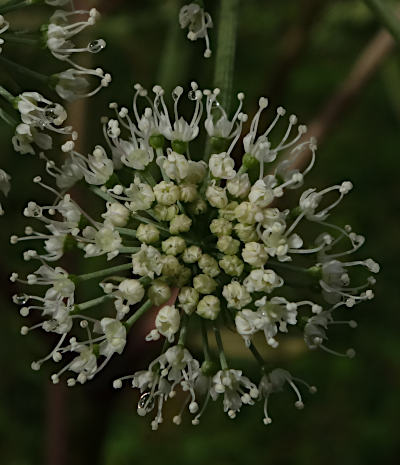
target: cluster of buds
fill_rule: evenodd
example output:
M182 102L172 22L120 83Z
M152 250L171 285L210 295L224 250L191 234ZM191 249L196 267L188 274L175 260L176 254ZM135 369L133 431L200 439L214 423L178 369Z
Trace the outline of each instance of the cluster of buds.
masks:
M306 175L314 164L316 145L313 139L305 140L306 126L298 125L296 115L285 119L285 109L278 107L270 125L261 130L260 117L269 104L266 98L259 99L259 107L243 139L244 154L239 167L232 154L240 149L242 128L248 117L242 111L244 95L239 93L237 110L231 120L218 101L219 89L201 91L193 81L187 98L194 105L191 117L186 119L178 112L184 89L178 85L172 93L173 113L169 111L162 87L155 85L153 100L141 85L136 85L132 112L112 102L115 118L102 120L106 145L98 146L87 156L75 151L72 139L62 146L68 157L62 167L48 160L45 166L59 190L44 184L39 176L33 180L56 196L47 206L30 201L23 214L42 223L44 228L36 230L28 226L23 237L11 236L12 244L33 240L43 246L23 251L25 260L39 261L39 268L23 280L14 272L12 281L46 288L44 294L23 293L13 299L22 306L20 313L27 318L32 312L40 312L44 320L31 327L23 326L22 335L39 328L58 335L58 342L48 355L31 366L37 370L49 358L60 364L67 353L68 362L51 377L56 384L68 370L67 384L71 386L92 379L115 355L122 352L137 320L150 312L156 312L154 326L145 337L146 341L165 340L162 352L147 369L114 380L114 388L121 388L125 379L142 392L137 409L140 416L153 412L152 428L156 429L163 420L163 403L180 389L186 396L181 410L172 420L179 425L186 407L196 425L210 400L223 399L223 408L230 418L234 418L243 406L264 402L264 424L272 422L266 406L270 395L288 386L295 395L295 407L304 407L300 385L315 393L315 388L281 368L268 368L255 344L255 334L264 334L266 346L275 350L290 331L301 331L307 348L349 357L354 356L354 349L337 351L327 344L327 329L338 324L356 327L355 321L335 318L374 296L371 288L375 280L367 274L379 272L379 265L371 259L350 261L349 256L360 248L365 239L346 226L342 228L327 222L331 211L353 187L348 181L318 191L314 188L303 190L290 210L279 208L281 198L287 190L301 189ZM233 328L260 365L260 380L254 383L239 369L233 368L224 350L222 337L226 326ZM91 273L75 275L52 263L62 259L66 250L80 251L87 258L104 256L103 266ZM80 207L67 190L78 181L85 183L89 193L105 202L101 219ZM87 302L77 302L76 289L89 280L99 282L99 296ZM194 358L189 350L189 332L201 334L204 356ZM311 160L303 171L293 168L293 162L305 150L312 152ZM204 127L209 143L202 160L198 155L200 146L195 144ZM292 279L300 276L303 287L293 288ZM286 126L278 139L277 122ZM210 337L215 338L215 352L208 346Z

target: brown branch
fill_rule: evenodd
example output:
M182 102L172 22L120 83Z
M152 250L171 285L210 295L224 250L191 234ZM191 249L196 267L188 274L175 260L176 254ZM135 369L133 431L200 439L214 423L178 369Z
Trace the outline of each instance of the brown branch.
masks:
M309 125L309 129L304 139L304 141L314 136L320 144L334 128L337 121L343 117L348 110L352 108L352 104L366 85L379 69L382 63L394 48L395 42L390 34L382 30L369 42L355 63L349 74L337 90L326 103L321 110ZM308 163L311 155L310 151L306 150L294 161L293 166L300 169ZM285 154L284 157L289 159L289 154Z

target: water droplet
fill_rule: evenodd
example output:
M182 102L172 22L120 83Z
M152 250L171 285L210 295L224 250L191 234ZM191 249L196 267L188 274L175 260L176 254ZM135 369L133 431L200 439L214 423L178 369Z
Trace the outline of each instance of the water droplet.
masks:
M141 395L141 396L138 403L138 408L140 409L144 409L147 411L145 412L150 411L153 409L154 405L154 398L155 397L151 396L150 392L146 392Z
M92 53L98 53L105 48L106 44L106 43L103 39L99 39L93 41L88 44L88 51Z
M18 304L19 305L25 305L29 299L29 296L26 294L16 294L18 295L14 295L13 298L14 303Z

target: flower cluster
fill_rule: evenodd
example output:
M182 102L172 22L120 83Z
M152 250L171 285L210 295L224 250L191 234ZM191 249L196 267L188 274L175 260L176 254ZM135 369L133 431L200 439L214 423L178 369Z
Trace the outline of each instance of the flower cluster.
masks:
M353 349L338 352L326 343L328 328L340 324L355 328L356 322L337 319L335 315L346 313L357 304L372 298L374 279L367 274L379 272L379 265L371 259L350 261L349 256L360 248L365 239L346 226L341 228L326 221L332 210L353 187L348 181L320 190L304 189L291 209L282 209L280 200L286 191L300 189L314 162L316 147L314 139L305 140L306 126L298 125L296 116L285 117L285 109L278 107L270 125L263 129L260 122L268 103L266 98L259 99L259 108L241 142L242 129L248 118L242 111L244 95L239 93L237 110L231 120L218 100L219 89L201 91L193 81L187 98L193 109L188 119L179 112L184 89L178 85L172 93L173 110L169 110L162 87L154 86L152 100L142 86L136 84L132 112L112 102L115 118L102 120L106 145L98 145L87 157L75 151L73 139L62 145L68 156L61 168L51 161L46 162L47 171L55 180L58 190L48 186L38 176L33 180L56 196L47 206L30 201L23 214L42 223L44 228L36 230L28 226L23 237L11 236L12 244L32 240L43 246L24 251L24 259L39 261L39 268L22 280L14 272L12 281L46 288L43 295L29 293L16 295L13 300L22 305L20 312L25 318L33 312L40 312L44 320L31 327L23 326L22 335L38 328L58 335L58 342L48 355L31 365L36 370L49 359L66 364L51 376L56 384L68 370L67 384L71 386L92 379L109 361L113 355L122 353L135 322L149 312L156 312L154 326L145 337L146 341L165 340L163 351L145 370L114 380L114 388L121 388L125 379L142 393L137 407L140 415L154 412L153 430L163 421L163 403L180 389L185 397L181 411L172 419L178 425L186 407L193 416L192 423L196 425L210 400L222 399L224 411L233 419L243 406L264 402L264 424L271 423L267 408L268 396L287 387L294 391L296 408L304 407L300 385L315 393L315 388L281 368L268 368L255 344L255 334L263 335L266 345L274 349L290 330L302 334L307 347L350 357L354 355ZM224 350L222 338L225 326L233 328L260 365L260 381L255 383L230 364ZM104 256L104 267L91 273L75 275L52 263L61 260L66 250L80 251L87 258ZM101 218L92 219L92 213L84 211L67 191L77 181L85 182L89 193L105 202ZM89 280L98 280L100 296L85 302L77 302L78 287ZM189 332L202 334L204 356L195 358L189 350ZM303 171L293 168L293 162L305 149L312 153L311 161ZM208 140L205 155L198 140L204 126ZM298 297L293 299L292 281L300 277ZM232 158L244 143L241 164ZM215 337L217 357L209 345L210 336Z

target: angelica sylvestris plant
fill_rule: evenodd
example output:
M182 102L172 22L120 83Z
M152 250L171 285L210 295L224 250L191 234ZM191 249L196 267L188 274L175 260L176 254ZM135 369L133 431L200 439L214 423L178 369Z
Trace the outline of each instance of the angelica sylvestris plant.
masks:
M52 379L55 384L65 379L69 387L91 380L115 357L123 352L129 334L135 334L135 323L148 312L156 312L154 327L146 336L146 341L165 340L161 354L143 371L123 374L113 382L116 389L127 383L141 392L137 413L151 416L153 430L163 421L163 404L178 391L183 391L182 409L172 419L179 425L185 409L196 426L210 400L222 399L224 411L233 419L244 405L263 404L265 425L271 422L267 407L270 395L286 388L292 389L296 408L302 408L304 391L315 392L315 388L286 370L266 364L253 339L257 333L262 334L265 345L276 349L289 331L300 331L308 348L350 357L354 355L353 349L337 349L328 343L328 331L335 325L357 326L351 318L338 319L337 314L349 314L356 305L373 297L374 279L368 274L378 272L379 266L371 259L352 258L365 240L347 225L342 228L329 222L329 214L353 188L349 181L321 189L303 187L304 179L314 164L316 144L313 139L305 139L306 127L298 124L295 114L288 116L282 107L270 110L271 123L265 127L260 121L269 104L267 98L260 98L258 110L250 122L248 133L242 134L247 115L242 111L244 95L239 93L236 113L230 118L219 100L220 89L202 90L192 81L191 89L175 88L172 93L172 105L160 86L154 86L152 95L136 84L131 111L112 102L115 117L102 119L105 141L86 156L76 151L72 139L61 147L68 157L60 167L48 159L46 169L57 187L48 186L39 176L33 180L55 196L45 206L30 200L23 214L32 220L23 237L11 236L11 243L31 241L36 247L24 251L24 258L36 264L36 269L24 279L13 273L11 280L33 288L13 297L21 306L20 315L40 314L42 321L30 327L22 326L23 336L34 330L57 334L58 341L46 356L31 364L36 371L47 361L57 362ZM223 328L230 328L237 332L260 366L258 379L251 380L231 360L223 345ZM103 264L97 271L82 275L59 264L67 248L88 258L104 256ZM83 209L68 191L77 181L83 182L89 194L103 202L103 213L98 217ZM76 297L76 291L90 282L97 284L98 297L81 303ZM302 170L292 168L292 164L305 149L312 152L311 162ZM283 209L278 206L287 191L299 192L291 208ZM197 335L201 336L203 353L194 355L187 343ZM293 296L292 278L301 275L307 284ZM182 115L181 106L186 94L193 111L188 118ZM305 237L302 233L305 223L311 225L312 235ZM242 152L242 161L238 165L233 158L233 153ZM209 141L209 150L198 149L206 137ZM215 338L217 351L210 350L209 337ZM365 278L362 283L355 269L364 269ZM311 299L308 287L315 289Z

